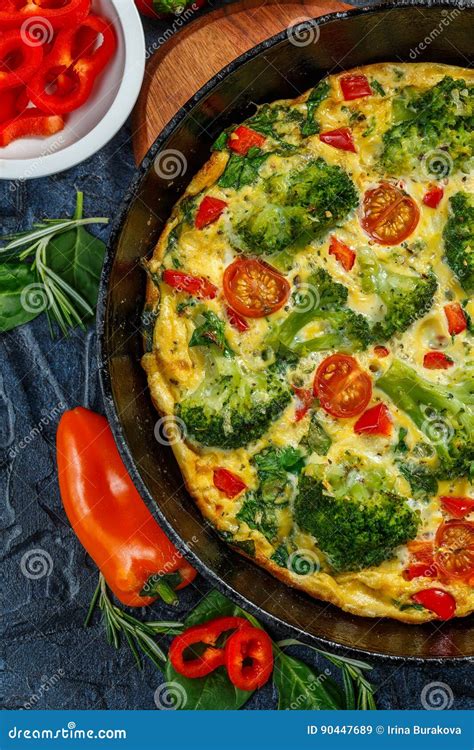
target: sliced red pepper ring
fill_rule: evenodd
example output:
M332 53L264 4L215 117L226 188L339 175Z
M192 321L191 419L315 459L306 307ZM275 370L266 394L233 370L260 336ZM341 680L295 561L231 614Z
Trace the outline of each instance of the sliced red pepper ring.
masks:
M332 235L330 239L329 254L334 256L346 271L350 271L354 265L356 257L356 253L347 245Z
M388 436L391 434L393 425L388 408L385 403L379 403L369 409L362 414L356 422L354 426L354 431L358 434L375 435Z
M462 307L458 302L448 304L444 308L444 310L447 321L449 333L453 336L458 334L467 329L467 321L466 316Z
M228 306L226 308L227 315L229 319L230 324L240 332L242 333L248 331L250 327L245 318L237 313L232 307Z
M314 401L314 397L312 389L299 387L292 385L292 389L296 396L298 402L295 411L295 422L301 421L306 415L310 409Z
M457 519L461 519L474 512L474 499L466 497L446 496L441 496L440 499L441 504L444 510Z
M206 676L225 663L225 655L224 648L217 643L225 633L248 626L248 622L245 618L229 616L218 618L202 624L190 627L183 633L175 637L171 644L169 652L169 658L173 667L179 674L192 679Z
M192 296L202 299L214 299L218 291L217 287L204 277L196 277L178 270L168 269L163 272L162 278L164 282L178 291L187 293Z
M15 88L26 84L33 76L41 65L43 58L43 49L39 46L31 46L26 43L23 35L20 30L11 30L13 31L2 32L0 36L0 90Z
M335 148L346 151L356 153L356 150L351 129L347 127L343 127L331 131L327 131L319 134L319 139L324 143Z
M433 208L437 208L442 199L444 194L444 190L439 186L433 186L426 192L423 198L423 203L427 206Z
M246 489L247 485L234 473L224 468L221 467L214 470L213 477L213 482L215 487L229 498L234 498Z
M210 196L205 196L199 206L195 220L195 226L197 229L201 229L215 222L221 215L227 206L227 202Z
M91 15L84 20L81 26L63 29L58 33L52 49L38 72L29 82L28 93L32 102L38 107L51 114L66 114L79 108L87 101L97 78L114 54L117 46L117 39L113 25L107 19ZM82 54L80 50L81 42L78 43L78 35L84 32L85 27L102 39L102 43L95 50L89 37L87 54ZM70 80L65 88L61 83L61 75Z
M430 369L434 370L439 369L448 369L454 365L454 361L444 353L439 351L433 351L425 354L423 360L423 365L426 369Z
M45 23L49 23L54 30L65 26L75 26L82 22L86 17L90 10L90 0L64 0L61 5L52 3L48 4L39 0L21 0L18 2L10 3L10 7L7 9L0 10L0 29L17 28L30 19L39 19Z
M345 101L348 101L364 97L371 96L373 93L368 80L366 76L362 74L349 74L341 78L340 81L341 90Z
M450 593L442 589L436 588L430 588L419 591L411 597L413 601L432 611L442 620L447 620L453 618L456 608L456 601Z
M266 632L258 628L252 627L248 626L238 630L228 639L225 649L225 662L229 678L236 688L249 691L262 687L269 679L273 670L273 656L272 641Z
M23 88L17 89L7 89L0 92L0 123L13 119L25 108L22 106Z
M17 139L25 137L49 137L63 130L64 126L64 121L61 116L47 115L35 108L30 108L18 116L14 119L3 122L0 126L0 147L4 148Z
M266 140L265 136L241 124L229 137L228 140L228 146L233 152L243 156L247 154L250 149L256 147L260 147L264 144Z

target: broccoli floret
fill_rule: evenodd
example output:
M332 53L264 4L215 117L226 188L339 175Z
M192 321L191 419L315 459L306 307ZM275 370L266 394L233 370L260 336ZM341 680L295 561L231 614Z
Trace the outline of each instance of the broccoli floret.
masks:
M471 367L447 385L436 384L423 378L411 367L396 358L390 368L377 380L377 387L390 397L397 407L406 413L424 434L438 456L439 464L436 472L438 479L473 476L474 468L474 383Z
M474 196L460 191L450 199L450 215L443 234L447 263L458 278L465 291L470 294L474 293Z
M364 316L355 312L346 306L348 292L346 286L333 281L329 273L324 269L320 268L310 276L302 291L298 296L292 311L281 325L275 327L270 334L269 343L275 349L288 350L300 356L310 352L334 349L351 352L366 349L371 340L369 324ZM314 338L307 340L298 340L298 333L309 324L320 321L322 331Z
M398 99L394 99L394 110L395 122L383 137L382 166L387 174L400 176L415 173L427 179L445 176L458 170L469 171L474 149L474 86L461 79L457 81L450 77L446 77L433 87L422 93L417 93L411 86L406 95L402 97L402 107Z
M284 374L278 367L274 366L258 371L249 371L239 364L237 358L229 358L219 354L209 353L206 360L206 370L202 382L196 391L185 397L177 407L176 414L185 424L187 436L203 445L229 449L243 447L260 438L266 431L269 426L281 413L291 399L291 393Z
M405 499L393 493L381 490L370 493L362 500L351 495L337 497L326 493L320 481L305 475L300 480L299 489L294 508L294 518L300 529L314 536L318 546L326 555L331 566L338 572L356 570L378 565L393 556L395 548L416 537L419 523L419 513L411 509Z
M242 217L241 211L234 216L233 223L236 234L235 240L242 250L249 250L257 254L275 254L289 247L301 247L313 240L322 236L347 216L358 205L358 195L353 183L343 169L328 164L321 158L313 160L300 170L296 169L288 174L277 174L263 181L254 195L254 200Z
M376 293L380 298L386 309L384 318L373 326L373 339L382 341L386 340L396 333L402 333L416 320L426 314L432 305L437 286L437 280L434 274L430 272L424 276L416 274L403 274L390 270L383 262L379 261L373 251L367 249L358 252L358 261L361 274L361 280L363 291L370 293Z

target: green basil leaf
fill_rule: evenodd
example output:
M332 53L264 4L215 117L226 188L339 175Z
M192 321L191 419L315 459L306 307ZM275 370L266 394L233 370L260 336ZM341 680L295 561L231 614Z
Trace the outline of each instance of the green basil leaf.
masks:
M53 237L50 242L47 250L49 267L87 301L92 308L96 306L101 273L105 252L105 243L91 234L82 226L72 230Z
M45 310L45 293L37 282L37 276L26 264L6 263L1 262L0 267L0 331L5 332L32 320ZM32 289L28 290L31 285Z
M270 152L264 152L254 146L248 152L246 156L235 154L231 155L224 171L217 184L221 187L238 189L243 186L251 184L256 181L260 167L270 155Z
M275 646L275 663L273 675L273 680L278 693L278 710L339 710L345 707L340 698L340 691L336 683L329 676L322 674L318 675L307 665L283 652Z
M307 112L307 117L305 121L301 126L301 134L305 137L319 133L320 129L319 123L315 119L315 115L319 106L327 97L331 88L327 81L323 80L317 84L310 94L306 102Z

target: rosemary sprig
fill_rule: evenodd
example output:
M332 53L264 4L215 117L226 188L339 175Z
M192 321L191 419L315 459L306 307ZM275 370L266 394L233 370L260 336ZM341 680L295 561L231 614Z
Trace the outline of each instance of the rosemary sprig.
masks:
M87 225L108 223L109 219L105 217L83 218L83 193L78 191L73 219L47 219L41 223L36 223L32 230L4 236L0 241L8 243L0 248L0 253L9 261L13 259L20 262L31 262L30 266L43 290L45 306L51 328L52 321L56 322L63 334L67 335L68 329L77 325L84 329L83 319L93 315L94 311L86 298L65 279L55 272L48 261L48 251L52 240L56 241L72 230L79 230ZM76 242L85 242L84 236L79 237L79 232L76 236ZM93 239L90 235L85 235L86 238ZM64 252L70 252L68 247ZM59 252L57 246L54 251Z
M286 646L301 646L308 647L320 654L335 666L341 670L347 710L375 710L377 708L374 695L375 691L374 686L365 678L364 671L372 670L372 666L365 662L341 656L337 656L329 653L316 647L304 644L294 639L287 639L277 643L282 649Z
M91 602L84 624L85 628L89 626L94 612L98 605L102 613L102 619L104 623L109 644L118 649L121 644L121 636L123 636L131 650L138 668L142 669L142 660L140 656L140 651L145 655L161 670L166 663L166 654L156 642L155 636L159 634L175 635L183 631L184 623L163 621L141 621L119 608L111 601L103 575L99 573L99 581Z

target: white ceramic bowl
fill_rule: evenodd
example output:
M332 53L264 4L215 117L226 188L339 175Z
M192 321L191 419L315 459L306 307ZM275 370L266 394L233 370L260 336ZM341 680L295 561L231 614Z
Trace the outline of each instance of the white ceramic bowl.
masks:
M118 48L114 58L102 73L94 87L91 97L82 107L67 116L65 130L48 138L29 138L17 140L4 149L0 148L0 179L19 180L23 181L57 173L72 167L85 160L101 149L119 130L130 114L138 97L143 80L145 65L145 41L141 20L133 0L93 0L92 11L113 21L118 36Z

